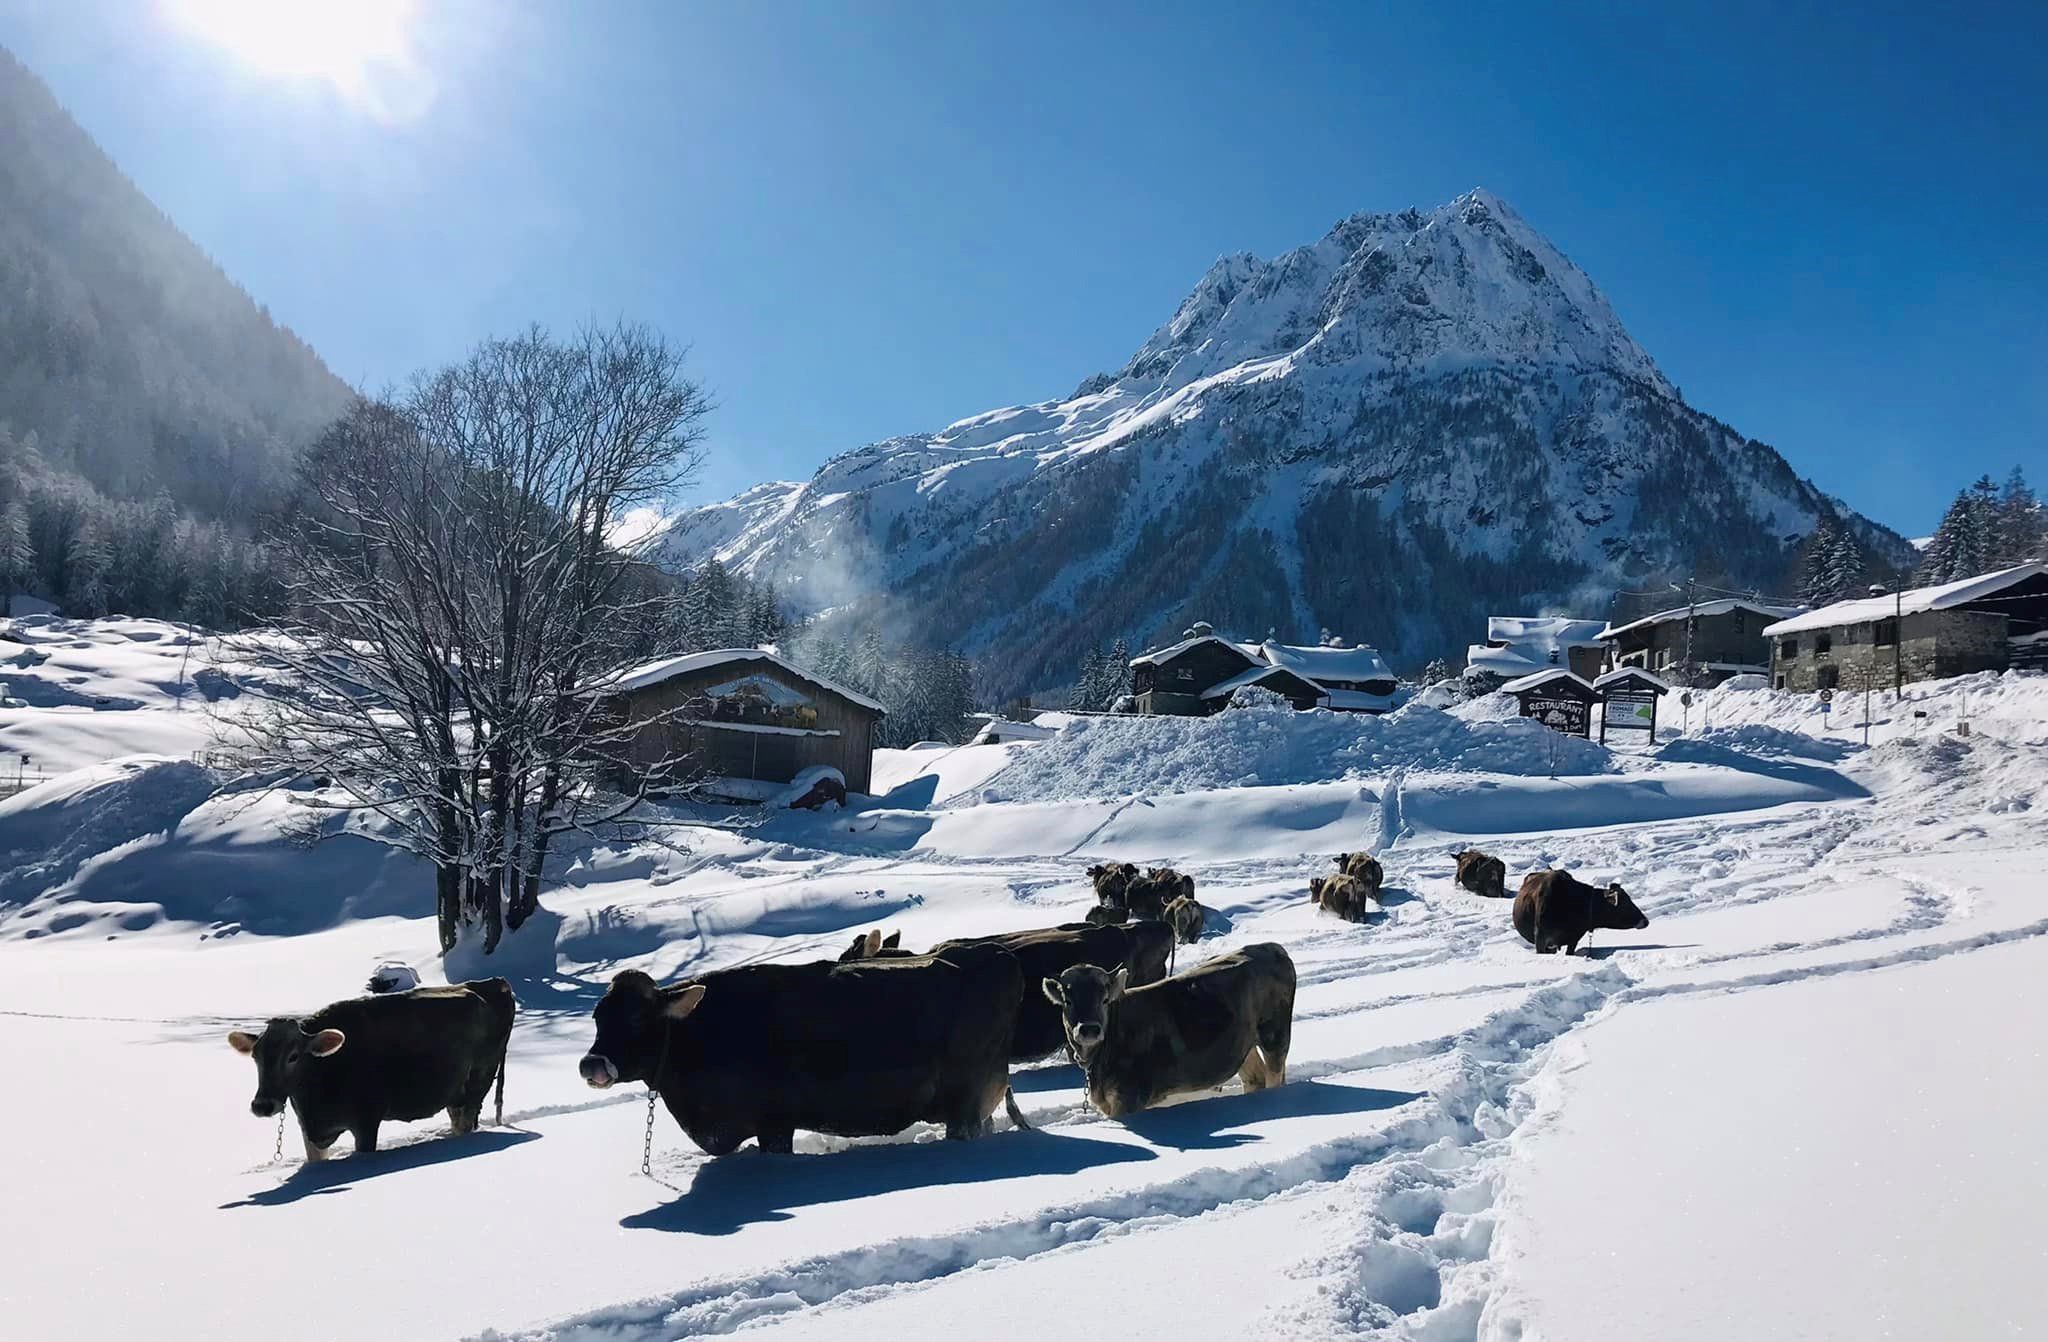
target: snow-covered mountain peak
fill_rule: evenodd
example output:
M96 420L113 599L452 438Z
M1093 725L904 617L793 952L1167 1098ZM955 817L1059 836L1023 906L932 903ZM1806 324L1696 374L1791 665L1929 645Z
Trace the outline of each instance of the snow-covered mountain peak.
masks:
M833 457L802 487L768 486L679 519L666 544L669 559L687 564L714 554L808 609L885 612L899 637L976 654L996 695L1060 684L1079 649L1124 636L1136 646L1202 617L1240 633L1308 637L1325 627L1368 639L1402 663L1470 643L1493 608L1602 610L1614 588L1702 569L1768 589L1781 578L1792 542L1844 508L1799 478L1779 455L1686 406L1589 277L1498 196L1480 188L1434 208L1349 215L1317 240L1267 260L1244 252L1219 258L1122 368L1088 378L1068 398L986 411L934 431L888 439ZM1880 551L1898 539L1858 519L1865 541Z
M1588 371L1598 369L1648 383L1666 395L1673 391L1588 277L1499 197L1479 188L1430 211L1364 212L1342 219L1320 240L1267 261L1243 252L1218 259L1167 323L1109 381L1142 393L1173 390L1254 360L1293 356L1318 362L1419 373L1440 367L1545 364Z

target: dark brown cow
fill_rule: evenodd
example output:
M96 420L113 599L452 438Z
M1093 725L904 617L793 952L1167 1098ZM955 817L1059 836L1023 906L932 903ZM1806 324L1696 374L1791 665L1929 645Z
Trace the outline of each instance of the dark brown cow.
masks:
M1284 1084L1297 976L1292 961L1282 946L1265 942L1219 957L1149 986L1129 989L1124 971L1112 974L1093 966L1075 967L1041 984L1045 996L1060 1007L1068 1044L1087 1075L1090 1101L1109 1118L1136 1112L1172 1095L1219 1086L1236 1074L1248 1091Z
M517 1004L508 981L494 978L455 986L420 988L337 1002L307 1017L273 1017L260 1033L235 1029L227 1038L236 1051L256 1059L259 1083L250 1110L261 1119L276 1116L289 1104L299 1120L307 1161L322 1160L343 1131L351 1133L357 1153L375 1152L382 1121L416 1121L446 1110L457 1136L478 1128L483 1101L497 1082L496 1121L502 1123L505 1056Z
M1505 865L1500 859L1475 850L1468 850L1455 855L1456 868L1455 883L1473 894L1493 898L1506 898L1505 881Z
M1380 862L1368 852L1341 853L1333 860L1339 872L1359 880L1366 888L1369 898L1377 902L1384 883L1384 871Z
M762 964L714 972L667 989L637 970L619 974L593 1012L597 1036L578 1071L593 1089L642 1080L658 1093L686 1135L712 1156L728 1154L752 1136L765 1151L789 1152L796 1129L846 1136L890 1135L920 1120L943 1124L950 1140L982 1134L996 1105L1008 1102L1012 1119L1022 1123L1008 1090L1008 1062L1022 979L1016 959L998 945L964 946L940 956L888 957L854 963Z
M1141 921L1104 926L1083 923L947 941L934 946L929 954L942 956L958 946L997 944L1015 955L1024 974L1010 1056L1013 1062L1035 1061L1059 1051L1064 1041L1060 1012L1033 986L1076 965L1092 964L1107 969L1126 969L1131 986L1147 985L1165 977L1175 937L1168 924L1157 921ZM876 953L882 957L911 954L885 946Z
M1364 922L1378 906L1375 897L1361 879L1342 873L1328 877L1310 877L1311 899L1320 909L1354 922Z
M1206 911L1195 899L1193 878L1168 867L1156 867L1129 882L1125 894L1128 913L1133 919L1151 919L1165 922L1174 930L1177 940L1184 944L1190 944L1200 939L1206 925Z
M1564 871L1544 870L1526 876L1513 905L1512 916L1516 931L1541 954L1556 952L1561 946L1567 955L1575 952L1580 941L1595 929L1637 930L1648 926L1648 919L1633 903L1619 884L1611 884L1603 889L1583 884Z
M1107 863L1090 866L1088 873L1097 895L1099 906L1121 912L1127 907L1126 892L1130 882L1138 878L1140 870L1132 863Z

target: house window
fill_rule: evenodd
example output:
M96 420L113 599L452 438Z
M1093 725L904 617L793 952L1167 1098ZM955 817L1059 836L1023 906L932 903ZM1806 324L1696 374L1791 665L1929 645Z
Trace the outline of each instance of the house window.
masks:
M1780 659L1786 661L1796 660L1798 653L1798 640L1794 638L1785 638L1780 641L1778 649Z
M1886 619L1876 622L1874 633L1874 643L1879 646L1888 646L1896 644L1898 640L1898 623L1896 619Z
M1816 668L1816 690L1832 690L1838 688L1840 679L1840 667L1831 663Z
M1781 690L1786 689L1787 677L1781 673L1775 677L1775 688Z
M1814 651L1817 657L1831 652L1832 640L1830 633L1818 633L1814 642Z

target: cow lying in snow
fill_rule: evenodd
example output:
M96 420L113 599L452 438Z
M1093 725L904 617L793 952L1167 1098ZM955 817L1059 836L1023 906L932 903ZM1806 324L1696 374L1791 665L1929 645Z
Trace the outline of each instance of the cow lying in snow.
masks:
M1311 899L1321 910L1354 922L1364 922L1378 906L1374 893L1357 877L1341 873L1330 877L1310 877Z
M1474 894L1492 898L1506 898L1504 864L1500 859L1475 850L1469 850L1455 854L1456 869L1454 878L1457 885Z
M500 977L455 986L414 989L337 1002L308 1017L272 1018L260 1033L236 1029L227 1036L236 1051L255 1059L259 1082L250 1110L261 1119L276 1116L289 1104L298 1119L308 1161L322 1160L343 1131L351 1133L357 1153L375 1151L382 1121L417 1121L445 1109L458 1136L478 1128L483 1101L497 1081L496 1121L502 1123L505 1056L517 1004L509 984Z
M765 964L718 971L667 989L637 970L620 973L593 1012L597 1036L578 1069L593 1089L642 1080L656 1091L689 1139L713 1156L728 1154L751 1136L766 1151L789 1152L796 1129L846 1136L890 1135L920 1120L943 1124L950 1140L977 1137L997 1104L1008 1103L1012 1120L1023 1123L1008 1090L1008 1061L1022 977L1015 958L998 945L963 946L939 956L889 957L853 963Z
M1261 942L1145 987L1129 987L1127 973L1080 965L1042 982L1042 992L1060 1008L1067 1042L1087 1075L1090 1101L1107 1117L1134 1113L1172 1095L1215 1087L1237 1074L1248 1091L1284 1084L1296 982L1294 966L1283 946Z
M1012 1062L1035 1061L1059 1051L1064 1040L1060 1011L1036 988L1040 981L1082 964L1127 971L1131 986L1147 985L1165 977L1174 937L1168 926L1155 920L1103 926L1082 923L947 941L934 946L929 954L943 955L958 947L981 944L998 944L1017 958L1023 977L1010 1053ZM857 948L872 944L877 948L862 958L849 951L841 960L909 955L894 946L896 935L881 941L879 930L856 942Z
M1340 874L1350 876L1362 883L1365 887L1369 898L1375 902L1379 902L1384 881L1384 871L1381 863L1368 852L1341 853L1333 859Z
M1575 952L1579 942L1596 928L1632 930L1648 927L1648 921L1618 883L1601 889L1584 884L1564 871L1544 870L1525 877L1513 905L1512 916L1516 931L1540 953L1551 953L1562 947L1567 955Z

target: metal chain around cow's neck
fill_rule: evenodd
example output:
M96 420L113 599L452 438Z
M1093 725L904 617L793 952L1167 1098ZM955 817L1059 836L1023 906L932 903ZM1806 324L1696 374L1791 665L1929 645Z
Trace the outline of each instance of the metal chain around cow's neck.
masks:
M642 1174L654 1178L651 1166L651 1156L655 1119L655 1103L658 1093L650 1083L647 1089L647 1107L643 1147Z
M282 1152L285 1129L285 1112L280 1109L273 1154L273 1165L282 1164Z

